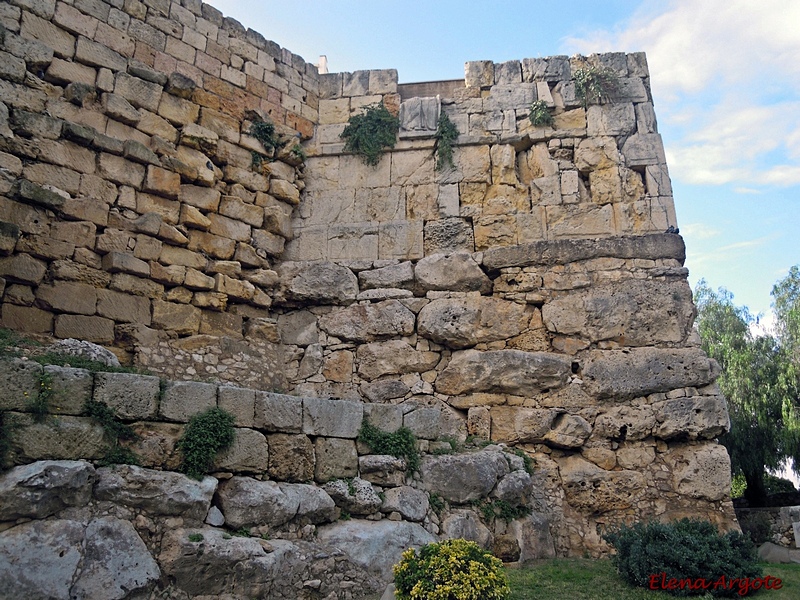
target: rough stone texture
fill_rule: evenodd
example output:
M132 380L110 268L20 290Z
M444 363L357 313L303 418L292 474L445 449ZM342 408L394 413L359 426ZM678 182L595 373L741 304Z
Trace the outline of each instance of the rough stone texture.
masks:
M423 372L432 369L439 361L439 355L432 352L418 351L399 339L386 342L376 342L360 346L357 350L358 373L368 380L372 380L384 375Z
M206 477L200 482L178 473L156 471L130 465L120 465L113 468L100 468L97 472L98 479L94 493L98 499L111 501L122 505L141 510L155 516L180 516L188 520L200 523L205 519L218 483L214 477Z
M64 339L51 344L48 348L48 352L67 354L67 355L84 357L90 360L96 361L112 367L117 367L121 366L118 358L112 352L101 346L85 341L73 339Z
M418 262L415 269L415 277L420 286L428 290L467 291L479 291L486 294L491 288L491 280L486 276L468 253L458 252L448 256L439 254L426 257Z
M356 276L348 269L328 262L292 263L282 263L278 271L281 279L281 289L287 300L326 303L346 303L354 301L359 290Z
M217 387L211 384L196 382L172 382L165 386L161 398L159 412L162 417L169 421L188 422L192 416L216 407L217 401Z
M399 458L389 455L368 455L364 456L360 456L358 461L359 471L362 478L374 484L389 487L399 486L405 484L406 472L406 463L404 459Z
M629 508L643 495L645 488L644 484L645 477L639 472L627 470L619 471L606 471L578 456L571 456L557 461L567 500L570 505L578 509L590 509L598 513Z
M307 398L303 402L303 433L310 435L319 435L331 437L355 439L361 426L363 415L363 406L359 403L342 401Z
M670 439L681 436L687 436L691 439L701 438L712 439L727 432L730 428L730 421L727 408L727 404L722 396L711 396L709 397L694 397L680 398L666 401L656 414L658 425L652 433L656 436L663 439Z
M534 353L511 350L480 352L473 350L466 350L455 354L436 382L436 390L441 393L457 395L472 392L494 392L524 395L561 387L567 383L571 367L571 361L560 355L539 352Z
M458 349L469 347L481 343L507 339L519 335L526 326L529 319L524 305L495 298L479 296L470 296L465 299L436 299L422 308L419 315L418 330L419 334L445 346Z
M473 541L483 548L491 548L493 539L492 533L480 520L476 513L471 510L458 509L451 512L443 521L441 527L441 531L443 539L465 539L469 541Z
M301 482L312 480L314 475L314 445L306 435L272 434L267 437L269 448L269 473L270 477L284 481Z
M418 522L423 520L429 508L428 496L423 492L407 486L401 486L386 490L384 499L380 510L385 513L389 513L395 511L401 514L404 519Z
M363 479L357 477L348 482L340 479L326 483L323 488L333 499L337 506L354 515L368 515L374 513L381 507L382 501L370 483Z
M472 500L477 500L489 494L499 479L509 472L509 465L501 452L476 452L460 455L427 456L423 458L420 471L423 486L427 491L438 494L446 500L462 505Z
M154 417L157 411L160 388L158 377L140 375L124 373L97 373L95 377L94 400L105 404L114 410L118 416L124 419L146 419Z
M215 468L219 470L246 473L263 473L267 471L269 463L269 447L265 436L259 432L251 429L237 428L232 446L218 455L215 461Z
M317 537L320 542L334 546L342 550L356 563L377 576L385 583L393 579L391 567L400 560L402 552L409 548L417 548L433 542L437 539L418 524L385 520L375 522L351 520L332 524L319 528Z
M330 313L320 318L319 324L320 328L330 335L349 340L360 342L369 342L384 338L395 336L406 336L414 333L415 317L413 313L396 300L387 300L383 302L353 305L343 310Z
M41 461L17 467L3 474L0 478L0 521L11 521L21 518L41 519L70 506L81 507L89 502L96 477L94 467L89 463L82 461L68 461Z
M315 443L315 470L314 477L315 481L323 483L333 479L354 477L358 475L359 461L355 443L350 440L331 438L318 438Z

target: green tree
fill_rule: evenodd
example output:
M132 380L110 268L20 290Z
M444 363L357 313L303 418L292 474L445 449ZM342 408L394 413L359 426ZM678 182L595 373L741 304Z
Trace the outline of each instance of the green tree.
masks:
M795 408L798 389L796 373L787 346L781 343L781 338L768 335L753 336L750 327L754 320L747 308L734 306L732 294L723 289L715 292L702 280L695 291L695 299L698 309L698 327L704 351L720 363L723 370L718 382L728 402L731 424L731 431L720 438L731 456L733 474L742 474L747 484L744 496L752 506L762 506L766 498L764 478L767 469L778 469L785 459L790 459L797 471L798 426Z

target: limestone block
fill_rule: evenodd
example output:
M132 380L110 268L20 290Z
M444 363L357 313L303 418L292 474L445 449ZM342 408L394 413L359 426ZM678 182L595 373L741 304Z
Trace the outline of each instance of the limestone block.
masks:
M446 500L458 504L464 504L472 500L479 500L489 495L499 480L509 472L508 463L501 452L482 451L473 453L436 456L423 456L420 471L422 489L439 495Z
M481 183L491 183L491 165L490 150L488 146L480 145L482 146L460 146L455 148L454 153L454 161L456 165L454 172L446 176L446 182Z
M135 107L142 108L152 112L157 112L162 93L162 88L160 85L146 81L137 77L132 76L122 71L117 73L115 80L114 93L123 97Z
M442 412L439 408L431 407L419 406L403 415L403 426L411 430L418 439L436 440L442 435Z
M168 420L182 422L187 422L194 415L216 407L217 386L213 384L194 382L186 382L172 381L167 384L163 392L159 409L159 415Z
M418 262L415 269L415 277L419 285L428 290L467 291L478 291L485 293L491 290L491 281L485 274L474 260L471 255L465 252L457 252L450 255L439 254L426 257Z
M528 58L521 60L523 81L561 81L570 79L571 75L570 72L569 57L565 56L553 56L544 58Z
M648 406L638 408L625 406L606 408L603 413L599 414L595 421L594 431L597 436L619 441L630 440L634 441L644 439L650 436L652 429L657 425L655 415L652 407Z
M353 515L368 515L374 513L380 508L382 501L370 483L356 476L352 481L336 480L327 483L322 487L333 499L337 506Z
M313 301L321 304L328 303L346 303L354 301L358 291L358 285L356 277L349 269L329 262L285 262L280 265L278 272L281 277L281 288L287 299L298 301Z
M590 510L597 514L615 510L629 509L645 493L646 487L644 475L639 472L630 470L614 471L606 471L577 455L573 455L562 459L556 459L567 502L576 510Z
M494 406L489 409L491 417L491 437L493 441L525 443L542 442L551 429L558 414L556 410L546 409L538 409L523 407Z
M339 350L331 353L324 358L322 373L326 380L343 383L348 383L352 380L354 359L353 352L346 350Z
M153 303L153 309L152 326L157 329L162 329L172 331L180 335L193 335L198 332L200 324L200 311L198 308L184 304L154 300Z
M361 477L365 480L373 484L391 488L404 485L406 476L406 463L404 459L399 458L389 455L365 455L359 457L359 472Z
M613 137L603 137L599 136L582 140L575 150L574 161L577 168L583 172L610 168L620 164L621 158L615 141Z
M631 470L643 469L655 461L655 449L651 446L636 446L626 444L617 451L616 456L617 464L623 469L633 469Z
M345 309L334 311L320 317L319 324L322 330L333 336L350 340L364 342L369 342L388 337L411 335L414 331L415 315L397 300L388 300L384 302L352 305Z
M297 186L288 181L285 181L281 179L271 179L269 189L269 194L292 205L297 205L300 201L300 194Z
M217 388L218 404L219 408L223 409L233 415L235 419L235 424L239 427L254 427L255 401L255 391L251 389L237 387L230 385L221 385Z
M307 436L276 433L267 436L269 448L269 473L270 477L281 481L298 482L313 480L315 460L313 444Z
M440 393L454 395L472 392L493 392L525 395L563 387L567 383L571 370L571 360L561 355L543 352L526 352L515 350L504 350L481 352L473 350L467 350L454 353L451 361L435 382L435 388Z
M114 339L114 321L102 317L75 315L62 314L56 316L54 330L55 336L61 338L79 338L88 341L98 343L111 343Z
M53 315L50 313L37 308L4 303L2 306L2 318L0 321L4 327L17 331L23 331L33 333L51 333L53 330Z
M662 439L669 439L687 435L689 440L700 439L712 439L730 431L730 421L727 408L727 404L722 396L696 396L668 400L656 411L657 426L653 431L653 435Z
M341 225L333 226L328 231L328 257L335 260L373 260L379 257L379 239L376 224Z
M13 521L20 518L43 519L68 507L83 507L90 501L92 489L96 478L95 469L89 462L63 460L61 461L40 461L11 469L0 478L0 521Z
M182 185L179 196L180 201L194 207L207 211L217 211L219 207L221 197L221 193L217 190L206 187L190 185Z
M587 119L588 135L592 137L597 136L623 136L635 133L636 129L635 111L632 103L628 102L621 103L617 102L608 104L592 105L587 108Z
M403 412L400 406L388 404L367 404L363 407L365 419L382 431L391 433L400 428L403 424ZM370 391L374 394L381 390L388 396L399 393L398 397L403 397L409 388L399 381L380 381L369 384L367 383L361 385L362 392L369 386L373 386ZM372 397L368 396L372 402L378 402L384 400L373 400L374 395ZM391 384L382 386L381 384Z
M42 280L46 271L45 263L32 257L27 254L16 254L12 256L0 258L0 276L4 277L10 280L33 285L38 285Z
M123 419L147 419L155 417L158 406L160 386L158 377L126 373L96 373L95 378L95 383L93 399L110 407Z
M379 288L389 288L412 289L414 281L414 270L411 262L407 261L401 263L372 270L360 271L358 277L360 288L364 290Z
M442 253L452 253L460 251L473 252L475 247L473 229L468 221L458 218L448 218L425 222L424 231L424 252L426 256Z
M254 427L267 431L300 432L303 426L303 400L299 397L273 393L256 391L254 402Z
M475 407L470 407L468 411L467 426L467 430L468 434L477 438L487 440L491 439L491 421L490 412L488 408L484 406L477 406Z
M178 473L159 471L128 465L118 465L112 468L102 468L97 470L98 482L95 488L95 495L98 499L110 501L121 505L140 510L151 516L181 516L186 520L201 523L207 514L213 496L217 488L218 481L212 477L205 477L201 482Z
M625 159L625 163L628 167L652 165L666 164L666 160L663 147L663 143L660 135L656 133L647 133L649 134L636 133L628 138L622 146L622 154Z
M340 400L313 398L303 398L303 423L302 432L308 435L355 439L361 426L363 418L363 405L359 403Z
M43 370L52 378L53 398L48 407L51 414L59 414L79 415L83 414L85 403L92 397L93 377L89 370L53 365L46 365Z
M92 86L95 82L97 75L96 69L78 63L61 60L55 57L48 67L45 73L45 79L56 84L66 85L72 82L80 83Z
M214 463L214 468L218 470L231 471L238 473L256 473L260 474L266 472L269 464L269 451L266 437L261 433L251 429L241 428L236 428L233 444L217 456Z
M420 219L410 221L404 221L384 223L379 225L378 234L378 258L382 260L395 259L407 260L421 258L423 254L423 223Z
M421 491L408 486L397 487L391 488L385 492L385 497L380 511L384 513L399 512L404 519L411 521L422 521L425 517L429 508L429 502L427 494Z
M694 498L699 498L712 501L718 501L730 496L730 458L725 447L713 442L709 442L701 445L691 445L681 446L660 456L669 465L672 476L672 481L676 492Z
M312 313L308 311L295 311L279 315L277 319L278 330L282 343L303 346L307 346L311 344L315 344L319 342L319 332L317 326L317 317Z
M499 246L517 245L516 231L517 227L517 222L514 215L507 216L493 216L481 217L474 219L475 249L480 251Z
M399 339L383 342L375 342L359 346L356 352L358 364L357 371L364 378L371 381L383 375L412 373L413 372L421 373L432 369L439 361L439 354L434 352L418 351Z
M419 312L418 334L450 348L465 348L481 343L503 340L519 335L527 325L530 317L526 312L524 305L495 298L471 295L464 298L450 298L434 299Z
M556 206L546 206L547 229L553 238L575 237L609 236L615 234L613 208L609 205L602 206L580 204L576 205Z
M685 280L662 281L646 280L624 280L614 284L594 287L589 290L576 292L547 302L542 309L542 315L546 328L552 332L583 337L593 342L612 339L626 346L648 346L666 342L676 343L684 340L690 331L694 317L691 290Z
M358 475L358 457L355 442L350 440L321 437L315 441L315 456L316 460L314 478L316 482L324 483L333 479L354 477Z
M494 63L491 61L470 61L465 64L465 83L466 87L487 88L493 86L495 81L494 68Z
M107 442L103 429L90 419L70 416L60 416L56 419L48 419L40 423L34 421L32 417L14 412L12 418L15 426L9 437L10 449L10 456L14 462L23 464L41 460L96 460L102 458L107 451Z
M551 425L551 430L543 436L544 442L556 447L569 448L580 448L591 434L592 429L588 422L580 416L560 413L555 418Z
M319 105L320 119L320 125L328 125L346 123L350 116L350 98L335 98L333 99L320 99Z
M716 362L710 359L698 348L676 349L645 348L623 350L592 350L582 365L581 375L585 392L602 399L609 398L623 399L642 396L688 386L699 387L712 383L719 375L720 369Z

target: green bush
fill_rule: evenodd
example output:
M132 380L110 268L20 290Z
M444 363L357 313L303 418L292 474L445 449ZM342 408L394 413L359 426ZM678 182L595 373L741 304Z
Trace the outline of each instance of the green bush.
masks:
M340 135L340 138L345 140L345 151L354 153L360 156L366 165L377 166L384 148L393 148L396 142L397 134L399 130L399 118L391 114L383 103L376 103L364 107L364 112L350 117L348 124Z
M501 600L509 597L510 591L501 561L479 547L476 543L460 539L454 539L427 545L421 548L418 555L414 549L410 549L403 553L401 562L394 566L394 579L396 587L396 597L400 600Z
M204 412L193 416L190 420L182 436L178 442L177 447L183 454L183 461L180 468L182 472L196 479L201 479L212 467L217 454L231 446L234 439L234 416L220 408L212 408Z
M406 459L408 469L413 472L419 469L420 460L416 445L416 437L408 428L402 427L391 433L383 432L365 419L358 433L358 440L368 446L375 454L384 454Z
M610 95L618 89L619 83L619 79L616 73L608 67L588 66L575 71L574 77L576 84L576 94L586 109L589 104L599 104L609 99Z
M722 575L727 580L734 578L756 578L761 576L761 569L758 564L755 547L749 538L737 532L720 534L712 523L699 520L685 519L667 524L652 522L647 524L637 523L630 527L626 526L605 535L604 539L614 546L617 552L614 561L619 573L629 584L650 589L651 577L663 574L666 579L718 581ZM669 591L674 595L682 596L711 594L717 596L733 596L739 594L739 587L720 586L715 589L694 589L684 586Z
M529 111L529 119L532 125L537 126L552 126L554 123L554 118L547 105L546 101L542 100L537 100L531 104Z
M454 167L453 154L453 144L458 137L459 132L446 113L442 111L437 123L436 138L436 155L435 170L442 170Z
M749 511L737 515L740 527L743 533L749 537L755 545L760 545L771 540L772 534L772 521L768 513L764 511Z

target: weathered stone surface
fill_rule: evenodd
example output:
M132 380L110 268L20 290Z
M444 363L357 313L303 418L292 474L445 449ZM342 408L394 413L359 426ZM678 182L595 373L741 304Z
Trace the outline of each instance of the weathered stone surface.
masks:
M358 361L357 372L367 380L373 380L383 375L411 373L416 372L420 373L432 369L439 361L439 355L433 352L416 350L406 343L400 340L392 340L385 342L375 342L359 346L356 353Z
M180 516L187 520L202 523L207 514L218 483L214 477L205 477L201 482L178 473L153 470L130 465L118 465L112 468L101 468L97 470L98 479L94 493L97 498L137 509L154 516Z
M485 293L491 291L491 281L481 269L468 252L457 252L450 255L439 254L426 257L419 261L415 268L415 277L419 285L427 290L468 291L478 291Z
M481 521L477 514L473 510L458 509L451 512L443 521L441 527L441 536L445 539L465 539L469 541L473 541L483 548L491 548L493 537L491 532Z
M63 509L71 506L80 507L88 503L91 498L92 488L96 478L94 466L84 461L65 461L40 461L12 469L0 476L0 521L12 521L22 517L42 519Z
M297 501L297 510L295 518L316 524L334 521L336 515L335 504L332 498L322 489L314 485L302 484L280 483L278 488L289 498Z
M702 445L682 446L670 451L664 458L673 466L672 473L672 479L675 489L678 493L694 498L699 498L712 501L718 501L730 496L730 458L724 446L710 442Z
M690 439L713 439L729 431L730 425L727 404L722 396L702 396L679 398L667 401L656 411L656 420L658 424L653 431L654 436L664 439L686 436Z
M18 359L0 360L0 407L4 410L26 410L27 399L38 393L40 377L43 371L42 366L32 361Z
M301 398L268 392L256 392L254 402L254 427L267 431L300 432L303 426L303 402Z
M491 440L510 443L523 443L542 442L549 433L558 413L552 409L537 409L525 407L494 406L490 409L491 421Z
M92 520L86 529L83 553L84 557L79 575L70 591L70 597L121 600L137 593L145 593L152 589L159 580L161 573L158 565L130 522L111 517L103 517Z
M400 560L402 552L409 548L418 548L424 545L435 542L436 538L418 524L401 521L397 522L384 519L376 522L357 520L339 522L317 528L317 539L322 543L331 545L342 550L357 564L377 576L386 583L393 579L392 566Z
M310 435L354 439L358 434L363 417L363 403L327 399L305 398L303 402L303 433Z
M411 430L417 438L432 440L438 439L443 433L442 428L442 412L439 408L433 407L417 406L417 407L404 413L403 418L403 426Z
M518 470L505 475L491 492L491 496L498 499L506 502L513 506L526 505L530 498L533 491L533 482L530 475L525 470Z
M164 388L160 404L159 413L164 419L181 422L188 422L191 416L216 407L217 385L198 382L182 382L172 381Z
M397 300L387 300L383 302L352 305L345 309L331 312L321 317L319 321L320 328L333 336L350 340L364 342L369 342L392 336L405 336L414 333L415 315Z
M481 352L473 350L455 352L447 367L436 380L435 387L439 393L455 395L473 392L491 392L527 395L545 390L560 388L566 384L571 371L571 361L562 355L540 352L526 352L515 350L505 350Z
M341 509L353 515L368 515L378 511L382 503L381 499L375 491L370 482L357 477L349 481L339 479L326 483L323 488Z
M287 262L281 264L278 270L281 280L281 291L288 300L317 302L322 304L331 303L348 303L354 301L358 293L358 283L355 275L347 268L328 262Z
M292 482L302 482L312 480L314 475L314 446L308 436L277 433L267 436L269 448L269 476L275 479Z
M112 367L121 367L119 360L112 352L101 346L83 340L73 339L63 339L55 342L48 347L48 352L84 357L90 360L96 361Z
M580 448L590 435L592 430L588 422L580 416L560 413L555 418L551 425L551 430L544 435L543 441L555 447L572 448Z
M537 512L526 517L513 521L510 525L511 532L515 537L520 548L519 562L523 563L540 559L555 558L557 555L553 538L550 532L550 523L546 517Z
M400 513L404 519L417 522L423 520L429 508L429 502L427 494L421 491L408 486L401 486L386 490L384 500L380 510L385 513L396 512Z
M404 459L399 458L389 455L364 455L359 457L359 471L362 478L374 484L389 487L399 486L405 484L406 468L406 463Z
M333 479L355 477L358 473L359 460L354 440L320 437L315 441L315 472L314 477L315 481L324 483Z
M542 316L547 329L555 333L580 336L594 342L605 340L614 340L625 346L646 346L669 342L674 343L683 341L689 333L694 317L691 289L686 281L626 280L613 285L599 286L586 291L578 291L546 303L542 309Z
M159 377L125 373L97 373L95 377L94 400L105 404L114 410L122 419L146 419L154 417L157 409L160 390Z
M13 418L16 425L9 436L10 446L10 455L16 463L27 463L40 460L73 460L82 459L91 460L100 459L107 452L107 442L103 429L91 419L64 415L54 419L47 419L42 422L35 422L32 417L16 413Z
M434 299L419 312L418 333L423 336L448 347L460 349L483 343L506 339L519 335L527 325L530 317L526 312L525 305L496 298L471 295L465 298L452 298Z
M215 460L215 469L225 471L231 471L239 473L263 473L267 471L269 463L269 450L266 438L262 433L251 429L243 428L236 428L233 443L230 448L220 453Z
M618 441L629 440L638 441L650 436L653 429L656 425L655 415L652 407L648 406L638 407L621 406L606 408L603 413L599 414L595 420L594 430L596 435Z
M411 262L406 261L401 263L372 270L362 271L358 273L358 279L362 290L382 288L411 289L414 283L414 269Z
M432 493L436 493L450 502L462 504L485 497L495 486L498 480L509 472L508 463L501 452L482 451L466 454L431 456L423 457L420 471L423 488Z
M360 386L360 390L365 397L371 402L376 403L381 403L392 399L404 397L409 390L408 386L401 381L395 380L383 380L374 382L365 383Z
M475 243L473 229L470 223L464 219L452 218L440 219L426 222L424 229L424 255L431 255L441 253L447 254L460 251L471 252L475 251Z
M708 358L699 348L676 349L638 348L627 350L592 351L582 368L581 374L586 392L601 399L608 398L631 398L688 386L699 387L712 383L720 373L719 364Z
M644 494L647 487L643 474L635 471L606 471L578 456L574 455L561 459L556 459L567 501L574 508L585 511L591 511L595 514L630 508Z

